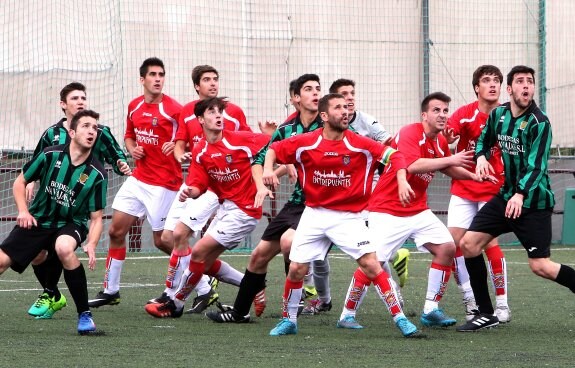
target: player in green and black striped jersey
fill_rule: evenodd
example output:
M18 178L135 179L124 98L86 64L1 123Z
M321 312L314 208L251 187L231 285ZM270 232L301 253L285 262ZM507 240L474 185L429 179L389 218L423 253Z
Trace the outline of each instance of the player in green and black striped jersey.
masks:
M552 209L555 202L548 174L548 161L552 135L549 119L537 106L533 100L535 87L534 70L526 66L514 66L507 76L507 91L510 97L510 102L496 108L491 112L476 146L477 165L476 174L484 176L494 171L487 161L491 148L497 144L501 149L505 175L504 183L499 194L485 204L477 214L460 244L464 254L473 290L480 314L464 325L457 327L458 331L473 331L494 326L499 323L498 318L493 315L494 310L488 293L487 276L487 269L481 252L492 239L504 233L513 232L527 251L530 269L537 275L556 282L567 287L575 294L575 270L568 266L551 261L550 254Z
M62 272L62 266L58 259L52 253L47 257L46 252L42 252L32 263L35 275L44 289L37 299L28 310L29 315L41 318L51 318L54 313L66 305L66 299L61 294L57 286ZM57 123L49 127L42 135L34 151L35 156L52 146L69 144L70 140L68 132L72 118L77 112L87 108L87 100L86 87L78 82L72 82L63 87L60 93L60 107L66 116ZM98 134L92 150L94 156L99 162L111 164L115 172L119 175L131 175L131 170L127 162L125 154L108 127L98 123ZM30 182L27 187L27 199L31 201L33 197L35 182Z
M0 247L0 274L10 267L19 273L23 272L31 261L43 250L55 253L63 266L65 279L76 306L79 318L77 331L81 334L94 331L95 327L88 306L88 297L85 271L74 250L87 238L85 248L89 258L89 266L92 270L95 265L95 250L103 229L103 210L106 204L107 176L103 166L94 156L91 151L97 136L99 114L89 110L82 110L75 115L71 121L69 133L71 139L69 144L50 147L37 155L24 166L13 187L14 197L18 211L17 224ZM29 208L26 199L26 184L35 181L40 181L39 192ZM90 223L88 228L87 222L89 218Z

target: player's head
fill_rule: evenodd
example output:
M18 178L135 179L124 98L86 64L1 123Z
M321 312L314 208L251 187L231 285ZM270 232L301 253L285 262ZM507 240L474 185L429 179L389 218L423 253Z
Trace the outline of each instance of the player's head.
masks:
M294 91L294 99L300 106L300 111L305 110L311 112L317 112L318 101L321 94L321 88L319 76L315 74L304 74L296 79Z
M318 105L318 110L321 118L325 125L329 125L330 129L340 132L345 131L349 127L348 111L345 99L343 95L335 93L330 93L320 98Z
M299 112L299 103L296 101L295 96L295 90L297 82L297 79L293 79L289 84L289 88L290 102L297 112L298 110Z
M503 81L503 75L498 67L491 65L481 65L473 72L472 83L475 93L479 100L481 100L492 103L498 102Z
M69 132L72 143L73 144L85 149L90 149L94 144L96 140L98 131L98 120L100 115L96 112L92 110L85 109L77 112L72 118L70 123Z
M424 98L421 104L421 113L422 121L426 133L436 134L440 132L445 128L447 121L449 110L449 105L451 98L443 92L433 92Z
M159 96L162 92L165 79L165 71L164 64L162 60L156 57L146 58L142 64L139 69L140 75L140 81L144 89L144 95Z
M329 93L339 93L345 97L348 108L348 112L352 115L355 111L355 84L354 80L341 78L333 82L329 89Z
M209 97L198 102L194 108L194 113L204 130L218 131L222 131L224 127L223 118L222 114L227 104L224 97Z
M211 97L216 97L219 92L219 74L217 70L212 66L208 65L199 65L194 67L192 71L192 79L194 86L194 88L199 96L200 99L203 99Z
M507 75L507 91L510 97L510 102L521 109L527 108L533 100L535 89L535 70L530 67L522 65L518 65L513 67Z
M75 114L79 111L87 108L87 102L86 87L81 83L77 82L73 82L66 85L60 92L60 106L62 110L67 116L70 119Z

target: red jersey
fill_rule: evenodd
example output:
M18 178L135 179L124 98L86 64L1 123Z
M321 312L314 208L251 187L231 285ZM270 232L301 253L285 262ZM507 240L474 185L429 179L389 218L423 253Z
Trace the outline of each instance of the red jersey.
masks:
M398 186L395 174L386 170L380 177L369 203L368 211L388 213L395 216L412 216L428 209L426 192L429 184L432 180L435 173L431 172L419 174L413 174L407 173L407 179L412 189L415 193L415 197L405 208L401 203L398 196ZM397 149L403 154L407 168L419 158L439 158L451 155L448 144L445 138L442 134L438 134L434 140L430 139L424 134L423 124L419 122L402 127L392 142L391 146Z
M178 126L178 119L182 107L178 102L164 94L159 104L149 104L144 101L144 95L132 100L128 106L127 126L124 139L133 138L139 146L144 147L145 157L139 160L135 160L135 168L132 174L135 178L147 184L163 187L170 190L178 190L181 185L183 179L181 166L172 155L167 156L162 153L162 145L167 142L175 142L175 137Z
M481 134L482 130L485 125L489 115L479 111L478 107L479 101L461 107L448 119L448 126L454 130L454 134L460 136L456 149L457 152L465 151L475 151L476 143ZM491 150L491 157L489 161L495 172L495 176L498 181L497 185L487 181L481 183L468 180L462 180L452 179L451 189L451 193L465 199L473 201L489 201L499 190L504 181L504 177L503 173L504 169L500 150L498 146L494 146ZM468 170L475 173L475 164Z
M191 186L197 187L203 193L208 187L217 194L220 200L229 200L233 202L248 215L258 219L262 217L262 207L253 208L254 200L257 190L252 178L251 165L254 155L260 150L267 145L270 139L268 135L249 132L232 132L224 130L222 140L212 144L207 142L204 138L194 146L192 153L193 158L188 177Z
M343 140L329 140L322 137L323 127L311 132L272 143L270 148L274 150L279 163L290 164L295 164L300 182L306 199L306 206L313 207L322 207L334 210L354 212L360 212L367 206L367 202L370 196L374 171L378 164L391 162L395 170L405 167L403 156L390 147L361 136L349 130L345 130Z
M187 142L191 151L195 144L199 142L204 136L202 127L194 113L195 105L201 100L195 100L185 105L180 113L179 126L176 136L176 140L181 140ZM228 102L223 114L224 130L237 131L252 131L250 127L248 126L245 115L241 108L238 106Z

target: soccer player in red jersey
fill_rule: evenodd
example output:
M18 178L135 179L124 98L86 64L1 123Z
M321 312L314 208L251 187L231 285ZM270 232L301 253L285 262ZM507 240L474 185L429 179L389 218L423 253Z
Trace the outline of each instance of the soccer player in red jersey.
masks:
M157 57L145 59L140 68L140 81L144 90L143 95L130 102L128 106L127 125L125 136L126 148L134 159L136 168L117 193L112 205L113 211L111 224L108 231L110 239L104 284L104 290L99 292L94 299L90 299L90 307L119 304L120 299L119 290L121 273L126 253L126 236L130 228L140 216L146 215L153 232L154 245L165 253L170 254L172 250L172 245L161 242L161 236L166 216L171 205L183 180L181 166L173 154L179 115L182 107L177 101L162 93L165 77L164 63Z
M283 318L269 334L273 336L297 334L297 311L302 292L303 280L311 261L324 259L332 243L357 260L368 281L376 284L378 293L392 315L397 326L405 337L412 336L418 329L405 317L389 279L389 275L381 269L367 234L367 229L361 214L370 196L374 170L381 163L390 163L389 170L396 173L399 188L395 195L408 202L412 191L405 178L406 173L402 155L390 148L348 130L349 123L346 102L341 94L328 94L320 99L318 108L324 127L307 134L292 137L272 144L266 154L263 179L265 183L277 185L278 181L273 169L274 162L295 164L305 196L305 208L294 236L290 254L291 264L284 288L283 303ZM255 204L259 206L271 191L258 191Z
M464 168L471 166L473 162L473 151L461 152L451 156L446 139L441 132L446 125L449 108L450 97L440 92L434 92L423 99L421 106L422 122L411 124L403 127L395 137L391 145L404 155L408 173L407 179L415 194L410 204L406 205L399 200L396 195L398 189L394 173L386 171L382 174L369 202L369 230L380 262L385 262L384 269L389 270L389 258L410 238L414 240L418 249L430 252L433 256L428 278L427 292L423 312L420 320L424 326L450 326L455 324L456 320L445 315L439 306L450 276L455 250L455 244L446 226L432 213L427 204L427 188L434 176L434 172L439 170L452 177L460 179L483 180ZM344 307L338 326L344 328L363 328L355 319L355 314L369 284L359 268L355 273L349 288Z
M149 300L148 303L163 303L168 301L170 296L174 295L184 271L188 267L191 254L189 239L193 233L198 234L202 230L218 208L219 204L217 195L212 190L208 190L196 199L190 198L184 202L176 198L172 204L167 217L162 235L162 242L174 245L170 258L166 282L166 287L161 296ZM204 137L203 129L194 112L195 106L199 101L218 96L219 90L219 72L211 65L198 65L192 69L192 79L198 99L186 104L180 112L178 128L175 139L176 143L174 153L176 160L183 164L190 161L192 148ZM192 307L186 312L193 313L201 313L210 305L216 302L219 296L212 287L208 276L204 276L197 285L198 296L193 300ZM245 115L241 108L228 102L222 114L224 129L232 131L252 131L247 124ZM190 184L188 175L186 182L181 185L180 192ZM211 280L212 285L216 286L217 280ZM173 237L177 233L177 242Z
M463 295L467 320L472 319L477 309L463 255L459 245L460 241L469 227L475 215L493 196L497 194L504 180L503 173L503 164L499 147L495 145L491 150L491 155L489 162L494 169L494 175L498 181L497 185L487 181L482 183L453 179L451 187L451 197L448 210L447 225L456 245L453 272L459 288ZM449 144L458 139L456 151L474 151L478 139L492 109L498 106L503 76L501 72L495 65L482 65L473 72L472 83L478 101L460 107L448 120L447 127L444 131ZM495 313L502 324L510 321L511 316L507 298L507 272L505 258L495 237L489 244L485 251L488 259L490 274L496 297L496 306ZM468 169L475 173L475 164Z
M204 236L195 244L188 268L183 275L177 291L167 302L160 304L147 304L145 310L154 317L178 317L182 315L185 301L205 273L227 283L239 285L244 275L217 258L225 249L233 249L254 229L262 215L262 209L254 206L253 199L257 191L251 176L251 163L255 154L269 142L269 135L249 132L232 132L224 130L223 113L226 103L223 99L215 97L203 100L197 103L194 112L203 127L205 137L193 148L189 184L180 196L180 200L185 200L189 197L197 198L209 188L213 190L222 204ZM175 237L177 237L178 224Z

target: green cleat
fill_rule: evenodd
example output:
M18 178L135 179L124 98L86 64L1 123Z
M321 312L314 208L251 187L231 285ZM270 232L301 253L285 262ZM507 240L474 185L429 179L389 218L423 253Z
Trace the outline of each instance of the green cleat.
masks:
M44 315L48 310L52 301L52 297L51 299L49 295L45 292L43 293L42 293L29 309L28 314L35 317Z
M36 316L35 319L51 319L54 314L58 311L62 309L66 306L67 306L67 301L64 295L61 295L60 299L57 301L51 300L50 306L46 312L42 315L40 316Z
M393 268L397 273L399 280L399 286L404 287L408 277L408 265L410 254L409 250L404 248L400 248L397 252L395 258L393 262Z

